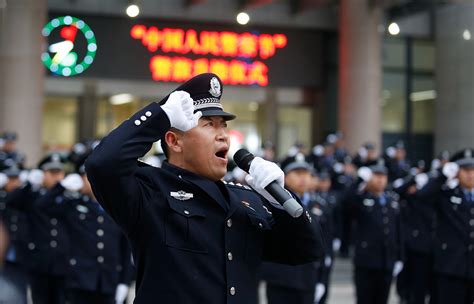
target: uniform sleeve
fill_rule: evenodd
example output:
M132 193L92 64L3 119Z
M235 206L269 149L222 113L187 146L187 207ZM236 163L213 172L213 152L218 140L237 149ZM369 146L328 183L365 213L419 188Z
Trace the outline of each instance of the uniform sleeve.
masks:
M305 207L303 213L299 218L292 218L286 211L275 207L272 203L266 203L267 208L271 210L274 224L271 230L265 233L263 257L267 261L285 264L294 265L309 263L322 258L324 254L324 248L322 234L319 224L312 220Z
M130 246L126 238L122 233L121 240L121 247L122 255L121 253L122 263L122 267L121 278L119 279L119 283L130 285L133 280L135 279L134 276L135 271L134 267L132 263L132 259Z
M152 103L135 114L106 136L87 159L85 164L86 172L97 200L112 217L118 223L129 233L133 233L135 225L138 221L145 193L143 185L135 176L135 172L138 167L137 159L145 155L151 148L153 143L162 137L171 126L168 117L157 103Z

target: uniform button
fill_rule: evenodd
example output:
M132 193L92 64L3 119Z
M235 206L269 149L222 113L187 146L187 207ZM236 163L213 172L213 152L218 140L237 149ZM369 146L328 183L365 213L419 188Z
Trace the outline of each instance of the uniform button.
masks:
M229 291L230 291L230 295L233 295L231 296L235 295L236 291L235 287L231 287Z
M383 207L382 210L383 213L387 213L387 208L385 207Z
M10 229L12 232L16 232L18 230L18 226L14 224L13 223L10 227Z
M441 246L442 250L446 250L447 248L447 244L445 243L444 242Z
M142 116L139 118L143 121L146 121L147 117L146 116Z
M229 228L232 227L232 219L228 219L227 221L227 225Z
M141 121L139 120L135 120L134 122L136 126L139 126L141 123Z
M188 215L191 213L187 210L184 210L184 212L187 216Z
M471 214L474 215L474 208L471 208L470 211Z
M453 204L452 209L456 211L458 207L456 206L458 205L454 205Z
M70 259L69 263L71 263L69 264L73 266L76 265L77 262L76 261L73 257L72 259Z
M31 242L28 244L28 249L30 250L34 250L35 248L35 244Z
M470 226L474 226L474 219L471 219L469 222Z
M99 256L98 255L97 260L99 263L103 263L104 261L104 257L103 256Z
M366 243L368 242L363 241L361 244L362 249L363 248L366 248L368 244Z
M53 239L50 243L50 247L55 248L57 247L57 242L54 240Z
M263 225L260 221L258 225L260 228L263 228Z
M98 216L97 219L98 224L99 223L103 223L104 221L104 217L102 216Z
M58 232L56 229L52 229L50 232L51 236L57 236Z
M96 235L100 237L104 235L104 231L102 229L98 229L96 233L98 234Z
M384 227L384 232L387 236L389 234L390 230L391 229L385 228Z
M53 226L57 225L58 222L56 218L51 218L50 222L52 226L53 224Z
M153 114L149 111L147 111L145 114L145 116L149 117Z
M122 266L121 265L117 265L116 267L116 271L119 272L123 271L122 270Z
M412 235L414 236L412 237L417 237L419 235L419 231L417 230L413 230Z
M383 219L383 223L386 224L390 221L389 220L388 217L384 217Z
M474 245L470 244L472 245L469 245L468 250L471 251L474 249Z
M97 248L101 250L104 248L104 243L102 242L98 242L97 244Z
M473 238L474 238L474 232L470 232L470 237Z
M229 261L232 261L233 259L233 255L230 251L227 255Z
M82 213L79 215L79 219L81 220L85 220L86 219L86 215Z

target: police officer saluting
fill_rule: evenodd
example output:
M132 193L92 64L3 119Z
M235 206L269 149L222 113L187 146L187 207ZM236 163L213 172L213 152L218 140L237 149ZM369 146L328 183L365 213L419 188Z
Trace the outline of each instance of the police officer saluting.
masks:
M380 162L370 167L361 167L358 172L359 177L365 182L353 194L348 197L347 206L350 210L349 212L356 223L356 228L354 234L355 242L355 255L354 259L355 273L355 281L358 304L364 304L368 303L379 304L387 304L392 279L392 275L397 276L403 267L402 259L403 257L400 221L400 212L396 194L386 191L387 183L387 168Z
M234 115L224 112L220 100L222 89L220 78L213 74L200 74L179 87L159 104L153 103L141 110L110 133L93 152L86 162L86 170L97 200L126 233L131 242L134 259L137 269L137 290L135 303L238 303L257 303L256 270L262 259L283 263L298 264L311 262L321 256L322 242L307 216L293 218L277 205L263 198L267 193L263 190L270 182L277 180L282 184L285 175L276 165L257 157L252 161L248 181L262 195L242 186L226 185L221 180L226 173L229 139L226 120L235 119ZM162 140L167 158L161 169L138 163L137 159L145 154L158 139Z
M474 303L474 161L472 149L466 149L454 155L449 163L445 164L440 175L432 180L423 188L416 193L417 199L426 204L431 204L435 207L437 215L437 224L435 230L435 237L433 255L433 270L435 274L435 287L433 293L434 298L440 303Z

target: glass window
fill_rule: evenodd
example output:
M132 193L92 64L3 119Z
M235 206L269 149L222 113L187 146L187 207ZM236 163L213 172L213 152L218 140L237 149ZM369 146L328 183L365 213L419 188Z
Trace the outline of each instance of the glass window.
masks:
M381 124L383 132L403 132L405 129L405 115L406 111L405 100L405 77L403 73L391 73L385 72L383 76L383 90L381 95L382 111L382 117Z
M434 68L435 62L435 48L432 41L421 41L415 40L413 43L413 66L416 71L433 71L435 67Z
M44 104L43 113L44 117L43 122L43 137L42 139L44 151L61 150L67 150L76 142L76 128L78 103L76 98L72 97L64 97L46 96Z
M412 118L413 133L430 133L434 132L434 123L435 109L434 104L436 96L435 85L433 77L429 76L415 76L413 83L413 91L410 95L411 104L413 113Z
M394 38L385 38L382 43L382 63L383 67L390 68L406 68L406 50L404 41L400 39Z

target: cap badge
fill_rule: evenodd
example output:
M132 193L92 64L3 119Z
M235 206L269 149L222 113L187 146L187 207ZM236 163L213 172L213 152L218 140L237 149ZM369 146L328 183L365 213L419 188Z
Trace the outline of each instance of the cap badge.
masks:
M221 96L221 87L219 82L217 78L215 77L213 77L210 81L210 88L209 92L213 97L217 97L216 98Z

